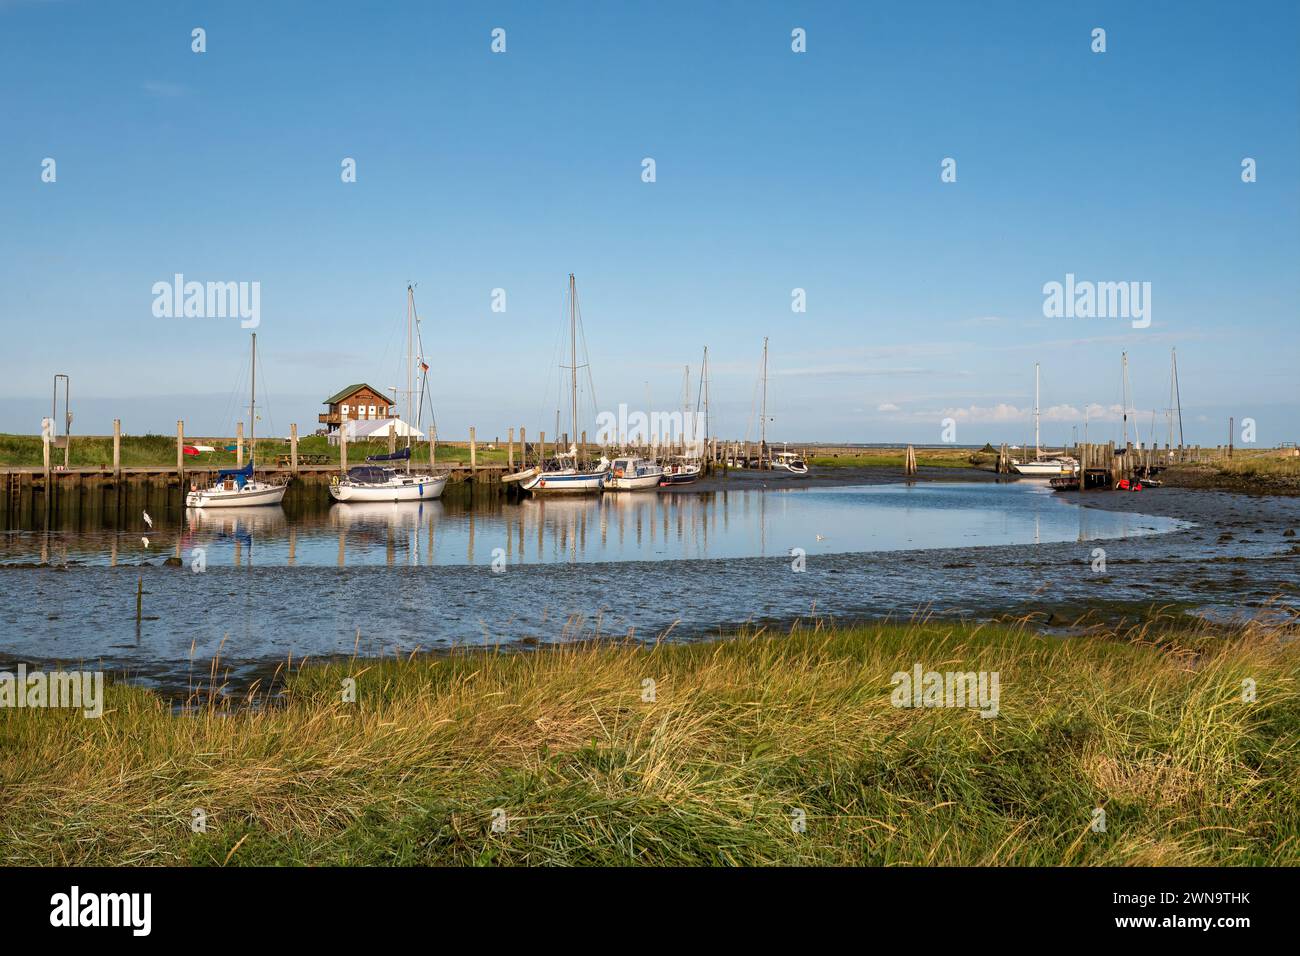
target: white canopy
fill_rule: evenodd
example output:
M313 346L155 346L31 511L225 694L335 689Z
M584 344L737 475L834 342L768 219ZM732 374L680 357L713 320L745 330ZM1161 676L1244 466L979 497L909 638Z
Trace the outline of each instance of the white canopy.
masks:
M408 436L415 440L424 440L424 433L399 418L390 419L371 419L349 420L342 424L341 429L345 431L348 442L387 439L391 433L397 437L404 438ZM331 437L331 443L337 443L337 434Z

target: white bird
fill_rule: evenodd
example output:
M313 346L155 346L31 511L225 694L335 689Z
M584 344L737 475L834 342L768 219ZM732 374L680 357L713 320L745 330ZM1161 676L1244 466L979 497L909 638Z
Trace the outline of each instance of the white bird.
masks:
M146 510L143 513L143 520L151 530L153 526L153 522L151 517Z
M150 543L148 537L141 537L141 541L144 547L147 549L150 547Z
M822 534L817 534L816 536L816 540L819 541L825 540L825 536L821 535Z

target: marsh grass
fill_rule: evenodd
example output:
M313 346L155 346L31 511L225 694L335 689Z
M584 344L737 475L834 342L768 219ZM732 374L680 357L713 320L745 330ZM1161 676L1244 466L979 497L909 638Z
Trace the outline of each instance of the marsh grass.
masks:
M814 468L863 467L904 468L906 449L873 448L810 456L807 463ZM987 468L996 463L997 454L987 454L969 449L916 449L918 467L945 468Z
M1300 861L1300 695L1294 625L1221 628L1176 619L1066 640L1038 635L1022 625L894 624L830 628L811 625L699 644L578 643L519 653L468 651L440 659L350 660L290 668L281 693L176 710L150 691L110 685L106 715L97 721L60 711L0 711L0 862L8 864L929 864L1294 864ZM920 663L927 669L999 671L1002 712L992 720L961 709L898 709L890 704L891 675ZM190 832L195 807L207 812L207 833ZM1258 702L1242 702L1242 680L1258 684ZM356 680L356 703L341 701L347 677ZM1097 807L1106 810L1106 832L1090 829ZM806 813L806 833L791 828L794 810ZM491 830L498 807L507 820L504 834Z
M174 467L176 462L176 440L174 435L122 436L120 448L121 464L125 467ZM33 467L44 463L41 436L0 434L0 466ZM112 438L73 435L69 460L72 467L112 467ZM232 467L236 461L236 452L224 450L235 443L234 438L186 437L186 443L211 445L218 450L186 458L187 468ZM300 456L324 456L332 463L339 462L339 448L322 435L304 435L299 441ZM263 437L257 441L257 459L259 466L274 467L279 456L290 454L290 443L284 439ZM435 453L438 464L469 463L470 457L467 442L439 443ZM360 463L367 454L386 453L387 441L353 442L349 447L349 463ZM504 464L508 456L505 447L489 448L481 442L475 454L478 464ZM415 462L428 463L428 446L426 442L413 443L412 457ZM63 464L63 450L52 449L52 464Z

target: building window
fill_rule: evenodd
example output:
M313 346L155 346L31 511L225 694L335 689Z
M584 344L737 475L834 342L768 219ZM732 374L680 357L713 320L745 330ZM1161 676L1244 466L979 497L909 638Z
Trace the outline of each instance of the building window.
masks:
M342 417L346 418L349 413L349 405L345 403L341 405L341 411Z
M377 418L377 405L371 404L368 409L369 417L373 418Z

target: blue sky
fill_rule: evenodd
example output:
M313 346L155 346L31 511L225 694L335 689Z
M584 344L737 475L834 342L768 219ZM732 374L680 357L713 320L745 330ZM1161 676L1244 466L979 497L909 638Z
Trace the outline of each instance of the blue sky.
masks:
M0 431L37 432L55 371L72 374L76 433L105 433L116 416L128 432L229 432L249 336L234 319L154 317L152 285L182 272L191 281L259 281L266 430L312 429L323 398L350 382L395 383L407 280L416 281L441 435L554 429L555 351L568 272L577 273L598 409L677 407L683 368L710 346L715 433L749 436L763 335L771 337L770 436L778 440L939 441L942 418L956 419L958 442L1021 441L1032 434L1033 362L1042 362L1045 441L1063 441L1091 404L1091 436L1115 437L1122 350L1128 350L1139 421L1163 435L1170 347L1178 347L1187 440L1213 445L1226 439L1228 416L1255 418L1261 443L1299 439L1300 245L1298 5L1202 3L744 3L294 4L0 0L0 321L4 322ZM1120 318L1044 318L1042 285L1070 273L1082 280L1151 282L1151 325L1143 330ZM357 183L340 182L343 157L357 160ZM207 53L191 52L192 28L207 29ZM1257 160L1258 182L1241 182L1242 158ZM807 53L791 52L792 28L807 30ZM939 181L944 157L957 160L957 182ZM791 312L791 289L806 289L807 312ZM507 313L491 312L492 289L506 289ZM1106 29L1106 53L1091 52L1093 27ZM56 159L57 182L41 182L43 158ZM495 27L506 29L506 53L490 52ZM657 181L642 182L642 158L655 158Z

